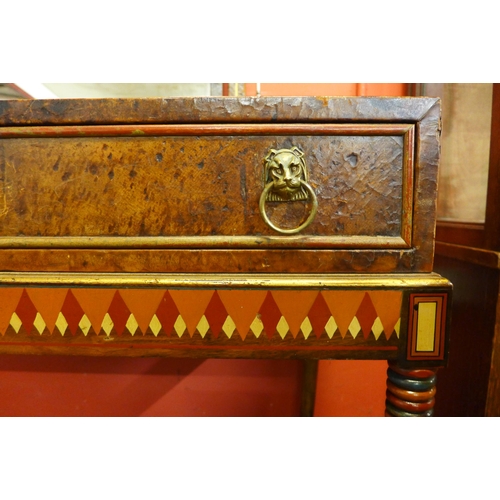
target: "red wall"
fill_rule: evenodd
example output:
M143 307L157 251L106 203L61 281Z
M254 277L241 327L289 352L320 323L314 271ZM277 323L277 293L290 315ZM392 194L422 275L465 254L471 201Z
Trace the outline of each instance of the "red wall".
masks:
M61 356L42 356L0 355L0 416L298 416L300 412L300 396L302 373L301 361L247 360L206 360L139 358L100 358ZM320 361L315 412L318 416L342 416L383 415L386 363L378 361ZM404 95L407 87L403 84L348 84L261 84L261 95ZM255 84L246 84L247 95L255 95Z
M248 360L204 360L152 358L94 358L90 357L1 355L0 360L0 416L286 416L299 414L300 400L301 367L299 362Z

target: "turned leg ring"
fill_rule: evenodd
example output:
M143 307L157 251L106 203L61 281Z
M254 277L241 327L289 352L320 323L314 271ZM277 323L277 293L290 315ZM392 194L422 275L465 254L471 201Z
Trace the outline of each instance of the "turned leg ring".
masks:
M432 416L435 402L436 386L436 369L403 369L399 367L394 363L390 361L387 373L386 410L384 415L388 416L404 417L423 416Z

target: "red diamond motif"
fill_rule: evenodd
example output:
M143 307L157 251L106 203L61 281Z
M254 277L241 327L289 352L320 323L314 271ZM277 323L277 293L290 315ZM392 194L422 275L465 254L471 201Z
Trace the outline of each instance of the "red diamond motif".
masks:
M282 315L270 291L269 290L259 312L261 321L263 322L265 332L269 339L275 334L277 325Z
M115 294L108 310L108 313L114 325L114 328L118 336L121 336L125 328L127 322L130 315L130 312L118 290Z
M61 312L65 318L71 333L75 335L79 328L79 324L84 314L84 312L71 290L69 290L62 307Z
M314 332L318 339L324 331L324 329L331 315L330 311L326 302L324 298L321 293L319 293L308 314L308 317Z
M166 291L164 296L156 312L156 315L162 326L163 331L170 337L175 323L179 314L177 307L168 291Z
M228 315L224 305L221 300L217 291L213 295L209 303L205 312L205 316L210 326L210 329L214 338L217 338Z
M15 311L22 323L24 328L28 334L30 334L38 311L29 297L26 291L27 290L23 290L20 300Z
M367 339L371 331L372 326L378 315L376 311L372 301L368 293L366 293L356 314L358 320L362 330L364 338Z

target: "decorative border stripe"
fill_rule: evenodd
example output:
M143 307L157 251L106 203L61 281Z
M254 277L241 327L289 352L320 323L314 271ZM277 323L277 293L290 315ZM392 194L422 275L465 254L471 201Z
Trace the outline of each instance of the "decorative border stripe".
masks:
M320 339L354 339L375 341L382 344L400 335L402 292L386 290L359 291L355 290L283 290L158 289L19 288L0 287L0 333L5 341L10 337L19 335L38 336L82 337L103 336L109 338L136 338L150 333L156 338L167 337L185 344L195 337L205 340L225 340L254 343L264 335L268 340L276 339L293 343L295 339L313 344Z
M172 344L152 344L142 343L138 345L127 343L107 343L93 345L88 343L76 343L72 342L71 347L92 347L116 349L138 349L145 350L149 349L154 350L158 349L197 350L270 350L270 346L260 345L253 345L249 346L241 345L212 345ZM304 351L310 350L317 351L368 351L397 351L398 347L394 345L378 346L371 346L368 348L363 345L355 346L343 345L301 346L299 347L291 345L273 345L272 350L293 351L299 350ZM68 347L68 344L59 342L44 342L43 347ZM34 345L28 342L8 342L0 342L0 345L25 346Z

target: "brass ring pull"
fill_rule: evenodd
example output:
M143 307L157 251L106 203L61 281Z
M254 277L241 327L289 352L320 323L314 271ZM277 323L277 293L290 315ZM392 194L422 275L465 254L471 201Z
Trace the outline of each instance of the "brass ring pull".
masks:
M317 212L318 204L317 198L315 192L309 184L303 180L299 179L302 186L308 190L312 200L312 208L308 217L300 226L290 229L279 228L270 221L265 210L265 205L269 191L273 188L274 183L272 181L266 185L261 195L259 203L259 208L261 215L266 223L274 230L283 234L295 234L306 228L313 220Z

